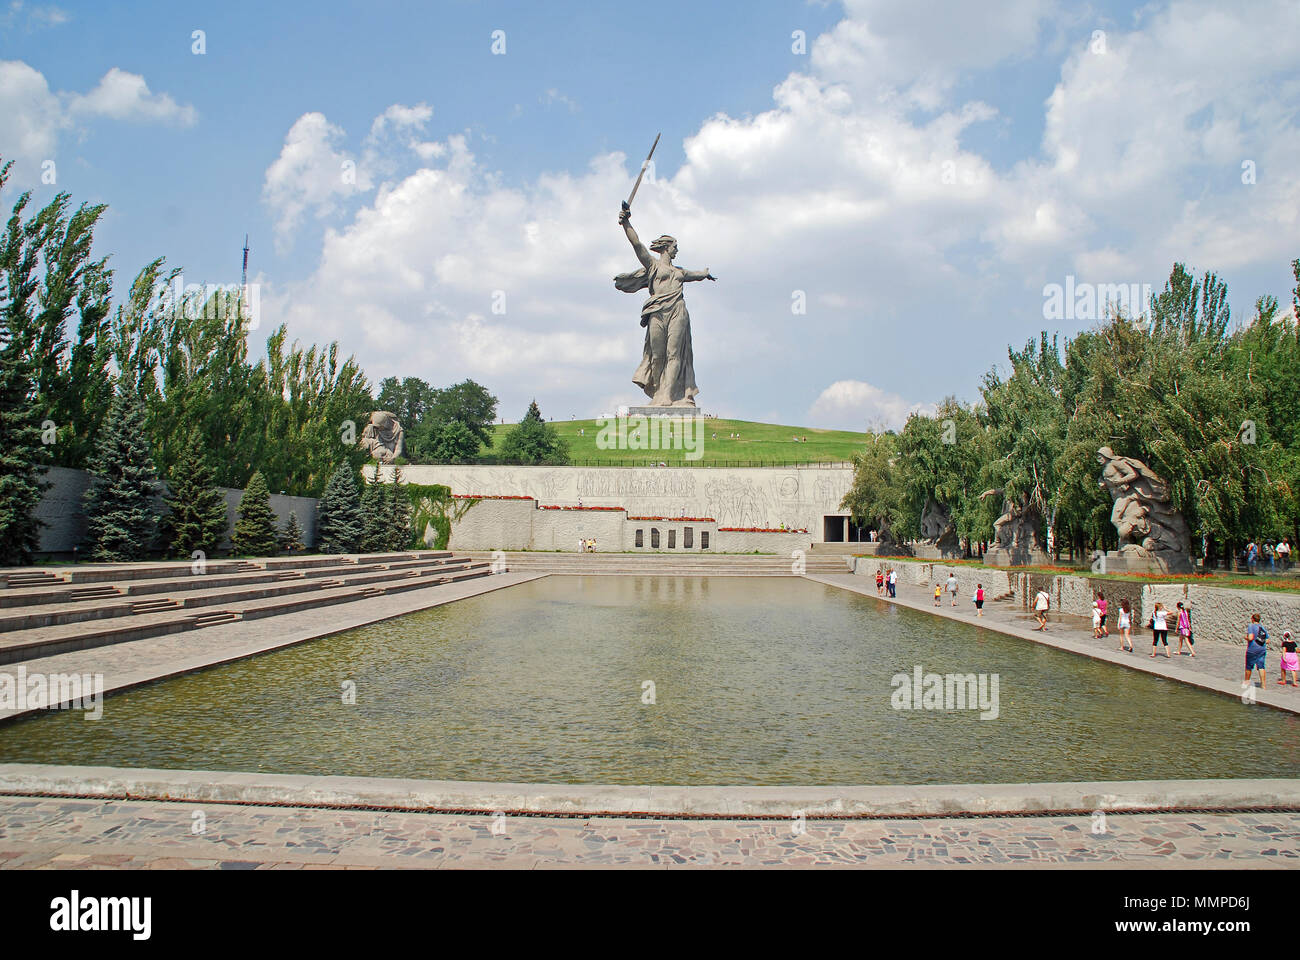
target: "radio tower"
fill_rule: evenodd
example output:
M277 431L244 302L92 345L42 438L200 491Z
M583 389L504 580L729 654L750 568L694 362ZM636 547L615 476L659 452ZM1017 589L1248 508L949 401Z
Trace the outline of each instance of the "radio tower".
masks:
M245 242L243 249L243 259L242 270L241 287L247 288L247 275L249 248L248 241L248 235L246 235Z

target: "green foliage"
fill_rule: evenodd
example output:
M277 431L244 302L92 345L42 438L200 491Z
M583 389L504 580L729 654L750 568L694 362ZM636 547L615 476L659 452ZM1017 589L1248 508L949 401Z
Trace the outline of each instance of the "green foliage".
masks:
M423 549L427 548L424 538L426 530L431 526L435 532L433 549L446 549L449 542L451 523L448 513L454 503L449 486L441 485L402 484L401 488L409 505L409 521L410 537L408 548Z
M355 553L359 550L363 534L363 522L360 498L352 468L347 463L337 467L330 478L318 503L317 534L317 550L322 553L331 554Z
M37 472L44 458L35 393L34 371L26 342L36 254L29 233L19 217L29 195L22 194L0 244L0 439L0 548L0 566L28 563L39 542L40 522L33 516L43 489ZM7 181L12 163L0 165L0 191Z
M261 471L253 473L240 499L237 520L232 538L235 554L245 556L275 556L277 552L279 535L275 514L270 506L269 489Z
M388 503L389 499L385 492L384 485L378 479L365 484L360 500L361 536L358 549L364 553L377 553L386 550L389 537L388 521L391 513Z
M530 465L563 465L569 462L568 445L559 435L553 425L546 423L543 419L536 401L532 401L525 416L516 427L506 434L500 445L500 458L503 463Z
M288 519L281 533L280 545L284 552L296 552L304 549L303 532L296 513L290 511Z
M114 397L90 465L92 479L84 500L87 519L87 555L90 560L113 562L137 560L147 557L157 535L158 517L155 501L160 487L145 435L145 412L139 400L130 393L123 392Z
M851 512L855 523L872 525L883 532L890 529L904 517L904 480L895 462L897 439L892 433L870 434L865 448L854 457L854 482L841 501L840 508Z
M412 506L407 489L407 484L403 483L400 468L395 468L392 482L385 490L384 508L386 523L384 549L394 551L403 551L411 548L413 537L411 524L412 514Z
M498 400L484 387L469 379L442 389L433 388L419 378L410 377L400 380L388 377L380 383L378 406L394 413L403 426L408 458L418 463L464 463L473 461L484 446L490 447Z
M161 523L163 541L172 556L186 558L198 549L212 556L222 544L228 525L228 513L225 495L214 485L214 474L206 459L198 431L191 429L177 461L169 473L169 495L165 501L168 510Z
M912 414L896 441L896 458L907 467L897 473L901 489L899 534L914 537L919 535L921 514L929 497L948 507L959 537L977 538L983 534L985 511L979 502L981 469L988 459L989 439L975 412L950 396L942 402L933 416Z

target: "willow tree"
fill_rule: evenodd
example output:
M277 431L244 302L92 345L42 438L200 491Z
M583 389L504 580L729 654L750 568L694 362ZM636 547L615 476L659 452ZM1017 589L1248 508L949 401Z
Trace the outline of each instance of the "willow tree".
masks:
M854 524L874 526L879 532L881 541L893 538L893 527L904 518L904 493L899 469L896 463L897 438L893 433L870 433L864 448L853 456L854 472L852 485L841 501L839 509L850 511Z

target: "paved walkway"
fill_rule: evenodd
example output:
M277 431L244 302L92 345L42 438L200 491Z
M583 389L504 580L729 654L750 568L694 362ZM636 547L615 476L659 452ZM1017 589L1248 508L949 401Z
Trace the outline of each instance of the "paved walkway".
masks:
M1300 867L1300 813L1109 815L1103 821L1084 816L825 821L755 820L670 820L469 816L152 802L0 797L0 868L126 869L171 868L249 869L502 867L520 869L555 867L813 867L1088 866L1158 868Z
M1052 614L1046 632L1035 631L1036 621L1015 602L986 602L983 617L978 618L969 594L959 594L955 608L945 593L941 607L933 606L933 587L898 584L896 598L877 597L874 579L855 574L806 574L807 579L839 587L887 602L967 623L1237 697L1243 697L1244 646L1207 639L1197 640L1195 658L1177 654L1177 637L1170 632L1170 659L1162 655L1151 659L1151 631L1143 629L1132 630L1134 652L1120 651L1117 631L1102 639L1093 639L1090 618ZM1300 714L1300 687L1277 685L1277 657L1269 657L1268 687L1260 688L1256 683L1250 690L1255 702Z
M105 693L243 658L540 578L538 573L508 572L336 605L328 605L269 618L240 621L175 634L113 644L28 660L0 668L0 673L13 675L20 665L29 673L103 674ZM0 721L27 711L0 708Z

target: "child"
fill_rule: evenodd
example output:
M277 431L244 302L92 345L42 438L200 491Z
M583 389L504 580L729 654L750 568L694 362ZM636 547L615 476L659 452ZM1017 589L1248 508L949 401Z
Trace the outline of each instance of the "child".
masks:
M1179 636L1179 654L1182 655L1184 643L1186 643L1191 657L1195 658L1194 644L1191 627L1190 612L1181 601L1177 603L1178 615L1176 628Z
M1094 640L1102 638L1102 622L1099 602L1095 600L1092 607L1092 623Z
M934 606L938 607L941 606L942 588L942 584L936 583L934 594Z
M1131 629L1131 608L1128 599L1122 599L1120 603L1120 610L1118 623L1121 634L1121 645L1119 649L1122 651L1126 649L1126 643L1128 652L1133 652L1134 648L1132 643L1130 631Z
M1279 683L1283 685L1287 685L1286 674L1291 673L1291 685L1300 686L1300 657L1297 653L1297 643L1292 637L1291 631L1287 630L1283 632L1281 644L1282 648L1281 667L1282 673Z
M984 602L984 590L981 583L977 583L977 587L974 597L974 601L977 611L977 617L982 617L982 609Z
M1109 637L1109 632L1107 624L1107 618L1108 604L1102 592L1098 590L1097 597L1097 604L1100 614L1100 619L1101 635L1105 637Z
M878 595L883 595L884 581L884 576L882 568L878 568L875 575L876 586Z

